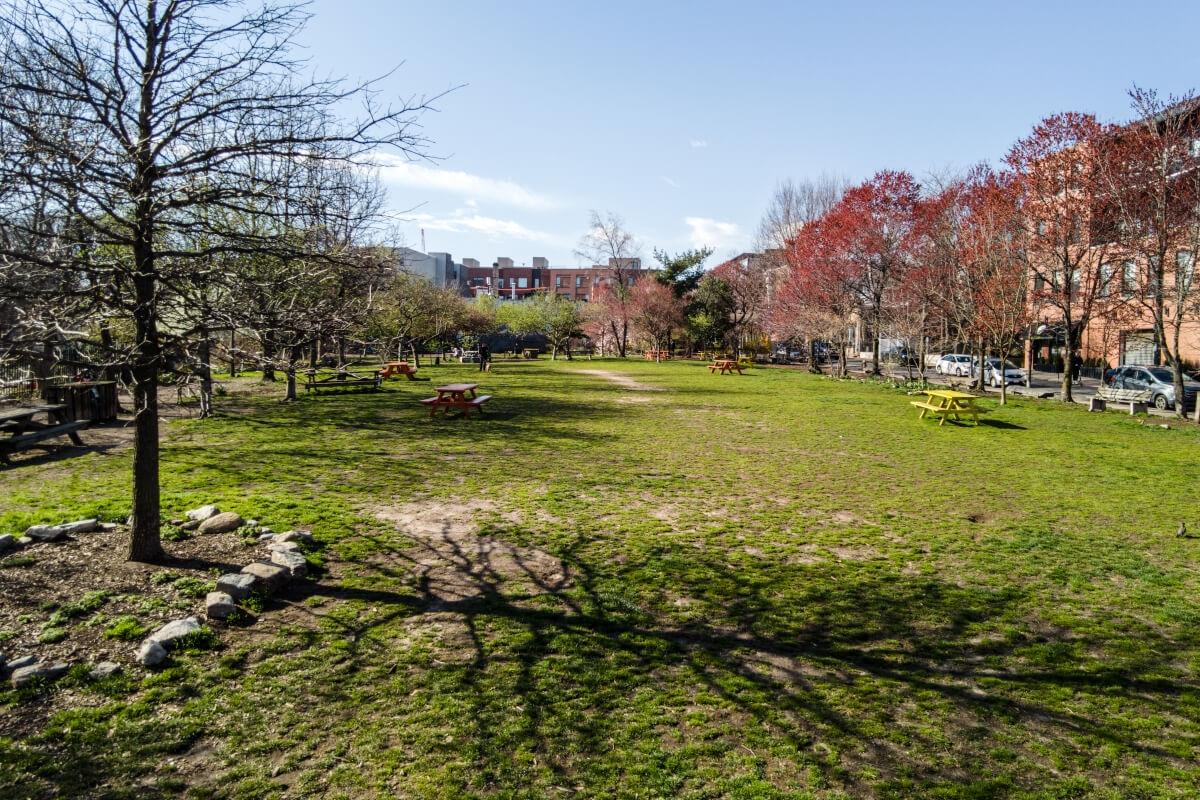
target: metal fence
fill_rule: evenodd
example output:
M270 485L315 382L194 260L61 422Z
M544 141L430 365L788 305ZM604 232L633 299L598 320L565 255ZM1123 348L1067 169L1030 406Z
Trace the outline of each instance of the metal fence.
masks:
M31 373L28 369L12 365L0 365L0 401L22 401L31 399L37 394L35 382Z

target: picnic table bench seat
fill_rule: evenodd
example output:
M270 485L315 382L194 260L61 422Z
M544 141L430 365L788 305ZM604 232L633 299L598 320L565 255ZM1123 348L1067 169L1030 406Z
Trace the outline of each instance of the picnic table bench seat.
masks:
M80 420L28 432L0 440L0 450L10 450L19 448L24 445L45 439L64 435L68 436L87 426L87 420Z
M305 373L306 377L305 387L306 391L314 391L324 388L360 387L375 390L380 388L382 381L381 373L377 372L372 376L363 376L348 372L338 372L319 379L314 371L309 370Z
M5 409L0 409L0 432L8 434L0 439L0 463L7 464L11 463L9 457L12 453L27 449L33 444L42 440L66 435L75 446L84 446L77 432L88 425L88 420L70 420L67 415L67 406L60 404L53 404ZM49 423L35 422L33 418L39 414L46 414L50 419Z

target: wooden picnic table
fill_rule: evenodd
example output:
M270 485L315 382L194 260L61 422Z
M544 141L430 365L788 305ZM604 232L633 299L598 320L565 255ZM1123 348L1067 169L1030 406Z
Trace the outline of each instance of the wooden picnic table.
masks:
M671 359L672 354L670 350L662 349L652 349L644 351L644 358L647 360L653 360L658 361Z
M740 375L743 371L744 367L739 362L732 359L715 359L709 366L710 374L718 372L721 374L730 374L735 371Z
M408 380L416 380L417 369L406 361L390 361L384 363L383 367L379 371L379 375L381 379L388 379L402 375L408 378Z
M522 357L525 359L537 359L540 353L539 349L533 348L524 348L522 351Z
M68 436L73 444L80 446L85 445L76 432L88 423L84 420L73 421L69 419L66 404L25 406L0 409L0 440L0 463L9 464L9 454L30 448L40 440L62 436ZM35 422L33 418L39 414L46 414L49 419L48 423Z
M483 405L491 399L491 395L477 395L478 384L461 383L435 387L436 397L422 399L420 402L430 408L431 419L435 416L438 409L443 409L447 415L451 409L457 408L462 410L462 416L466 417L473 408L481 414Z
M920 401L911 401L911 405L921 409L919 419L924 419L927 414L939 418L939 426L944 425L946 418L952 416L957 422L964 416L970 416L977 426L980 414L986 414L988 409L984 409L974 404L978 397L974 395L953 390L932 389L922 391L928 399Z

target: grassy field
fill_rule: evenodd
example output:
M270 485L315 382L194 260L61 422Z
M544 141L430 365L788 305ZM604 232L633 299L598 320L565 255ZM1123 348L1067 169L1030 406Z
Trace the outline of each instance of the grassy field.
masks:
M103 682L65 681L33 697L0 690L0 714L66 692L72 699L29 736L0 738L0 797L22 797L819 798L1178 798L1200 796L1200 582L1196 566L1200 540L1175 537L1181 518L1197 530L1198 432L1040 402L1014 401L976 428L920 421L901 390L776 369L714 377L698 363L500 363L479 382L494 396L489 420L430 420L416 402L430 384L391 382L383 393L310 396L291 406L234 392L237 414L171 423L164 446L164 501L168 515L210 501L279 528L308 523L322 542L327 572L267 610L254 626L221 632L221 649L182 656L166 671ZM43 521L127 513L129 453L113 452L0 472L0 532ZM444 366L421 371L438 383L479 374Z

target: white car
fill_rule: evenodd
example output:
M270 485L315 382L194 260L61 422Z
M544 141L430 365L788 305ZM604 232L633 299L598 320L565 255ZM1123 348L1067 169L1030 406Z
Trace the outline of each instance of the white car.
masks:
M984 359L984 367L983 374L985 382L992 387L999 388L1002 381L1005 385L1016 384L1023 384L1026 378L1025 371L1008 361L1003 361L1003 368L999 359L995 357L989 357Z
M967 354L944 354L935 365L935 372L942 375L965 377L971 375L973 368L973 357Z

